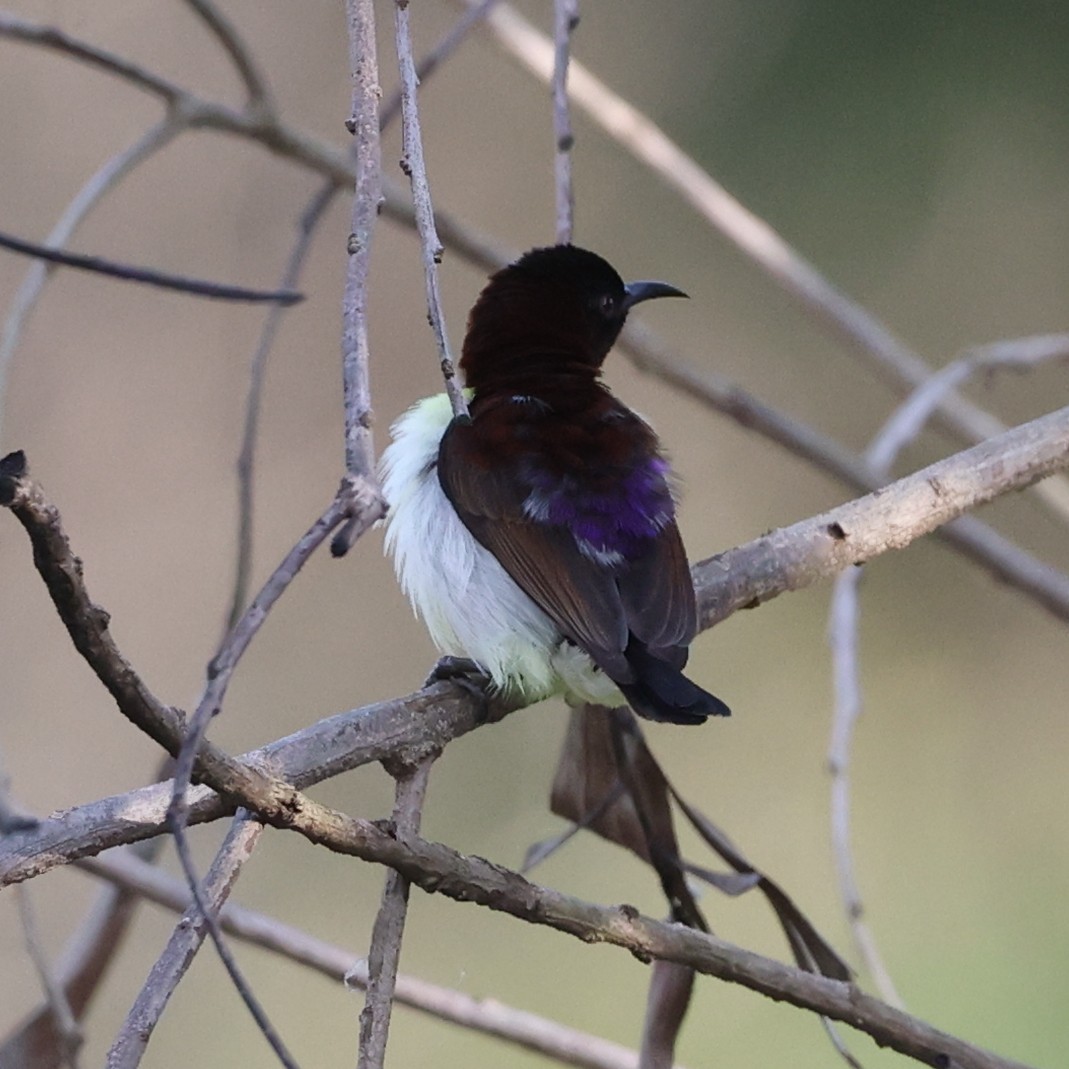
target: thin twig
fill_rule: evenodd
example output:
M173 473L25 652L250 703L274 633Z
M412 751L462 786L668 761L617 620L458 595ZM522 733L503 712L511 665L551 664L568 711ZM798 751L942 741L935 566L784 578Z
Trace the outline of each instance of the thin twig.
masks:
M346 470L352 475L371 476L373 472L373 449L371 439L371 405L368 374L369 354L368 329L368 287L372 238L381 198L381 155L378 110L380 92L376 48L374 7L372 0L347 0L350 66L352 85L352 113L348 124L355 140L355 183L343 310L343 358Z
M7 13L0 13L0 36L58 51L121 78L161 99L171 106L183 96L184 90L176 84L139 65L109 51L74 37L55 27L37 24Z
M200 893L204 912L196 902L189 905L138 993L107 1055L107 1069L133 1069L140 1064L154 1030L176 987L184 976L206 934L209 915L215 918L229 894L245 861L249 859L264 826L241 809L236 816L229 831L212 864Z
M184 872L198 906L205 907L186 835L189 813L188 790L194 766L211 720L221 709L232 673L272 607L311 555L341 522L354 523L363 531L381 515L381 501L374 490L357 498L352 492L353 484L347 480L330 506L289 552L226 638L209 666L207 683L177 755L172 797L168 812L168 827L174 837L176 849ZM295 1063L277 1035L242 976L227 948L212 913L202 908L208 933L241 996L281 1062L291 1068Z
M437 1018L495 1037L581 1069L639 1069L635 1052L604 1039L581 1032L551 1020L505 1004L491 998L478 998L402 974L396 979L395 1002ZM330 944L284 922L228 902L218 917L225 933L315 970L332 980L365 989L367 982L366 961L344 948ZM189 906L189 894L185 883L133 858L109 854L77 862L78 868L180 914Z
M78 1069L78 1051L83 1041L82 1031L68 1000L67 996L43 947L34 907L27 888L19 887L15 892L26 949L41 981L59 1038L62 1061L69 1069Z
M372 236L382 197L380 136L378 106L380 94L373 0L346 0L352 94L352 114L346 125L354 137L355 177L343 304L342 353L343 394L345 425L345 465L350 477L374 480L374 455L371 430L373 421L369 381L368 290ZM359 535L355 516L338 531L331 543L331 553L338 558L348 552Z
M416 64L415 69L418 83L422 83L444 62L455 52L468 36L473 28L484 18L486 13L498 0L481 0L462 13L454 24L443 36ZM389 126L401 113L402 95L399 87L380 107L380 131Z
M103 889L82 923L68 942L58 967L60 984L74 1017L81 1020L116 957L141 902L140 894L115 885ZM62 1063L63 1037L58 1031L51 1005L47 1002L25 1017L0 1043L0 1069L57 1069ZM122 848L108 856L109 863L121 864L125 861L149 871L156 871L151 862L159 852L164 840L159 838ZM160 775L169 774L171 763L169 759L161 763ZM24 821L24 826L32 826L33 822Z
M312 554L339 524L351 517L358 517L366 528L381 516L381 502L372 491L355 497L352 484L346 481L332 503L287 554L227 636L209 665L207 682L176 759L173 795L169 811L169 826L176 839L182 838L189 815L188 790L196 760L201 751L208 725L221 708L233 671L273 606Z
M900 451L918 436L946 398L975 375L983 372L1024 371L1052 361L1069 359L1069 334L1046 334L997 341L972 348L941 368L915 390L892 414L874 438L865 455L869 464L879 472L889 474Z
M850 756L854 730L863 707L857 667L858 615L857 588L863 569L859 567L839 573L833 585L829 614L828 637L832 658L835 701L827 761L830 778L830 818L832 847L839 881L840 897L860 959L884 1001L900 1009L905 1007L874 936L864 918L865 908L853 861L850 825Z
M251 361L241 447L237 463L239 494L237 549L234 586L226 626L227 632L235 627L246 604L252 564L254 472L256 446L266 368L283 315L283 309L277 305L267 313L258 344ZM288 289L296 286L318 225L340 187L328 180L310 200L298 221L298 235L280 280L280 288Z
M859 567L839 573L834 583L829 614L828 639L832 657L835 698L828 751L831 838L843 907L859 953L881 996L891 1005L904 1006L873 936L864 919L865 910L851 845L851 792L850 769L853 737L863 706L858 654L859 588L863 569ZM973 375L982 371L1032 368L1047 361L1069 359L1069 335L1042 335L996 342L970 350L935 373L894 411L870 443L864 459L879 474L887 478L900 452L918 437L945 397L963 385Z
M147 268L142 268L95 256L67 252L0 232L0 246L18 254L34 257L54 264L91 272L126 281L141 283L202 297L229 301L291 305L303 300L303 295L292 291L264 291L200 280Z
M407 914L410 885L408 880L394 869L386 875L382 900L373 928L367 964L366 998L360 1021L358 1069L382 1069L385 1059L392 1007L395 993L402 941ZM406 842L418 837L430 770L436 755L431 754L415 765L404 765L392 769L396 782L393 828L398 840Z
M108 192L145 160L163 148L182 132L184 124L170 113L165 119L153 126L128 147L106 161L96 173L89 178L67 206L43 244L56 249L66 243L89 212ZM0 340L0 399L4 398L7 375L24 327L54 267L45 261L37 261L31 265L11 303ZM3 407L0 403L0 425L2 429ZM4 436L0 428L0 441Z
M248 96L247 107L252 111L264 114L273 113L272 97L266 80L246 43L234 26L218 9L211 0L184 0L202 20L229 56L239 76L243 82Z
M845 344L849 352L870 359L894 390L902 395L930 379L933 369L883 323L839 290L765 221L749 211L649 118L573 59L568 83L571 97L595 123L678 193L682 199ZM489 13L484 23L505 50L547 85L551 83L554 66L554 42L504 2ZM978 441L1001 434L1007 428L1000 421L957 394L948 394L939 405L940 420L965 441ZM1040 487L1036 493L1062 521L1069 520L1069 483L1058 479ZM470 7L476 0L459 0Z
M573 241L574 225L573 160L572 153L574 142L567 85L571 38L579 22L579 0L554 0L554 63L551 83L553 104L555 197L556 211L556 241L559 245Z
M68 997L67 992L45 950L41 937L31 893L28 887L20 887L16 888L16 897L25 948L40 980L49 1017L50 1033L56 1040L57 1064L63 1064L69 1069L78 1069L78 1053L83 1041L83 1035L75 1012ZM33 826L17 810L10 798L10 779L0 759L0 836Z
M443 249L436 230L423 152L417 101L417 80L412 50L408 0L395 0L395 34L401 84L402 106L403 150L402 169L410 178L415 219L422 250L428 312L428 318L435 338L441 371L454 416L466 418L468 414L466 401L457 379L444 322L438 280L438 265L441 261Z

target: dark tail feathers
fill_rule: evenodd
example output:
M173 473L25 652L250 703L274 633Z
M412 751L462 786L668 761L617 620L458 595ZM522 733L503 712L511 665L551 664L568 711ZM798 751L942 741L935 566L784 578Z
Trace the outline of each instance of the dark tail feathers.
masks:
M617 684L635 712L640 716L653 721L692 725L702 724L710 716L726 716L731 714L728 706L683 675L682 671L649 651L642 643L632 640L625 655L636 676L633 682L623 683L617 680Z

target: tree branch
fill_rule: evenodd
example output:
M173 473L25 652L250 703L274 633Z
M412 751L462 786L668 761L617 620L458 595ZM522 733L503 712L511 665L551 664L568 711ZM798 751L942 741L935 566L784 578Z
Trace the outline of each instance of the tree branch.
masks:
M862 498L699 563L693 570L699 598L701 627L711 626L740 608L761 603L788 590L796 590L893 549L901 549L919 537L1010 490L1017 490L1069 465L1069 408L1054 412L952 456Z
M348 126L355 139L355 190L352 209L343 312L343 339L342 344L345 420L345 449L346 469L352 475L373 476L374 462L371 435L371 406L368 376L369 350L367 318L371 244L381 198L381 157L378 110L380 92L376 48L373 0L347 0L350 67L352 86L352 111Z
M133 1069L140 1064L156 1026L174 991L191 964L207 933L207 918L195 901L185 907L182 918L138 993L107 1056L107 1069ZM244 813L239 813L212 864L201 892L213 915L218 913L229 894L244 862L249 859L264 826ZM188 886L182 897L188 901Z
M54 264L100 274L121 280L146 284L191 295L221 300L256 303L271 303L288 306L303 300L303 295L289 290L279 291L258 290L201 280L121 263L97 256L71 253L0 232L0 247Z
M394 1001L434 1017L489 1035L582 1069L639 1069L636 1053L608 1040L583 1033L551 1020L490 999L480 999L409 976L398 975ZM356 954L323 941L277 919L228 902L218 916L224 932L310 968L331 979L363 988L367 982L366 964ZM181 914L190 904L186 884L153 867L126 856L106 855L77 862L78 868Z
M701 935L642 918L630 910L606 910L533 885L517 875L481 859L464 857L442 845L413 840L404 844L377 826L314 803L278 777L264 774L207 747L198 767L207 782L277 826L289 828L333 850L387 865L418 886L464 901L472 901L591 940L602 940L626 947L641 957L676 961L860 1027L878 1040L931 1065L992 1066L1009 1064L935 1031L845 985L804 974ZM860 560L903 545L967 509L1069 464L1069 412L1066 408L932 466L886 489L695 567L704 627L742 606L806 584ZM18 457L4 460L0 501L10 506L34 540L36 560L75 641L119 700L150 705L143 688L117 650L99 657L100 613L89 600L54 511L27 479ZM48 838L48 821L33 831L16 834L0 855L0 884L24 878L62 859L38 853L34 865L25 855ZM169 710L149 718L146 727L166 739L175 714ZM126 828L130 839L154 834L142 808ZM124 672L123 685L109 676L114 654ZM92 642L83 635L79 611L88 613ZM91 845L81 842L82 852L100 848L100 837ZM60 567L46 559L57 548ZM394 738L389 751L396 752L400 741Z
M410 890L409 881L392 869L386 877L381 904L374 924L366 971L366 1001L360 1020L360 1035L358 1069L381 1069L384 1063ZM397 766L388 761L396 782L396 797L393 814L392 831L402 843L418 837L429 774L435 755L430 755L414 766Z
M395 0L396 45L401 83L402 121L404 153L401 166L410 179L416 226L422 250L429 322L435 338L441 371L454 416L468 417L467 403L457 379L444 321L437 271L443 251L436 229L424 157L418 110L416 73L412 50L408 0Z
M233 25L210 0L184 0L205 24L230 58L245 87L247 95L247 107L254 113L268 114L274 111L271 94L266 78L260 70L244 40Z
M574 223L573 160L572 153L574 142L567 85L570 56L571 37L579 22L579 0L554 0L554 58L551 85L553 104L555 199L556 207L556 241L559 245L573 241Z
M852 564L905 545L964 511L1069 464L1069 412L1066 408L940 462L872 494L694 565L701 626L708 627L739 609L814 582ZM338 715L236 760L205 742L195 772L218 787L229 803L203 788L190 791L190 822L216 819L257 794L255 808L273 822L289 827L287 815L308 802L293 791L368 762L395 756L412 761L479 725L478 703L450 684L437 684L415 695ZM130 720L167 748L176 746L181 733L179 715L153 698L106 633L106 614L91 603L53 505L10 459L0 463L0 504L7 504L27 529L35 548L35 560L73 641ZM26 879L79 856L161 833L168 789L156 785L74 810L0 843L0 886ZM256 770L274 769L278 778Z

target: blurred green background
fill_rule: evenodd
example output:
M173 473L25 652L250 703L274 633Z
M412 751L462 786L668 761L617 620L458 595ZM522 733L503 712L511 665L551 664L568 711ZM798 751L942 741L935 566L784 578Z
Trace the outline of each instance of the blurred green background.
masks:
M973 343L1065 328L1069 275L1069 13L1062 4L680 0L671 4L586 0L574 53L672 136L827 274L938 365ZM872 565L863 584L862 656L867 711L856 737L855 854L872 927L909 1008L940 1027L1039 1067L1063 1064L1069 1025L1069 825L1066 803L1068 663L1064 626L930 540ZM157 694L176 705L192 702L219 633L233 569L237 453L249 360L264 313L61 272L53 279L19 349L6 390L1 450L21 448L63 513L94 597L112 613L114 635ZM651 726L650 743L680 788L788 890L838 947L852 956L828 843L827 743L832 692L825 639L827 586L742 613L695 643L692 674L732 704L735 718L694 732ZM723 372L763 398L860 449L897 401L878 379L584 118L576 116L577 241L603 252L626 277L663 277L687 289L692 301L642 309L641 317L694 364ZM435 654L401 597L374 531L341 563L319 554L291 588L246 656L212 736L233 751L252 747L334 712L418 687ZM316 177L249 144L206 133L185 137L145 165L98 207L74 247L207 278L274 286ZM157 759L153 746L125 723L72 649L33 570L22 529L0 522L0 748L15 798L41 814L141 784ZM424 87L423 120L434 200L518 250L553 239L552 140L547 92L479 35ZM325 223L301 287L309 299L287 315L268 373L257 483L256 580L263 579L334 492L341 468L339 322L349 204L340 197ZM416 893L402 967L475 996L494 996L630 1045L638 1042L649 970L626 955ZM87 176L159 116L156 102L115 79L50 53L0 41L0 229L40 239ZM850 494L790 456L614 359L608 381L660 429L684 482L683 534L695 559L845 500ZM566 715L550 703L452 744L433 772L426 835L509 865L560 824L545 808ZM222 6L255 48L289 123L342 147L349 99L343 5L227 0ZM161 0L22 0L11 8L132 57L203 94L240 103L240 89L224 58L185 5ZM273 832L248 866L235 897L358 951L365 948L383 874ZM397 413L439 385L414 235L383 220L376 235L371 317L378 447ZM677 1054L684 1065L821 1067L838 1063L813 1018L734 987L701 979ZM273 1065L212 953L203 953L161 1023L145 1065ZM351 1066L361 999L266 954L238 947L239 957L302 1065ZM582 836L537 875L568 893L664 913L653 876L620 850ZM393 1066L540 1066L541 1059L398 1009L389 1058ZM172 918L146 906L91 1016L86 1064L98 1063L171 927ZM973 385L972 396L1012 423L1069 403L1062 367ZM39 1001L10 891L0 895L0 1030ZM1046 559L1069 569L1065 533L1029 495L1016 495L983 515ZM97 890L83 874L57 871L31 885L53 950L61 947ZM718 935L784 958L779 930L760 901L706 899ZM315 795L358 815L385 816L392 789L380 769L365 769L319 788ZM454 346L482 275L447 255L442 276ZM412 5L419 46L430 45L456 16L447 3ZM393 88L391 3L379 5L384 87ZM933 433L909 452L903 470L957 448ZM12 299L27 263L0 257L0 304ZM851 1046L869 1068L907 1064L855 1035ZM396 127L383 147L386 172L400 181ZM521 5L540 26L552 25L550 3ZM195 836L205 862L221 828Z

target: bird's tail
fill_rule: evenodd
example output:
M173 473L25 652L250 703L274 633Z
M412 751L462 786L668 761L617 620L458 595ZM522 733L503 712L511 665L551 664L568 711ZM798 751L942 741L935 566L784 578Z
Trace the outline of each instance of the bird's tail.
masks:
M626 657L636 676L633 682L615 682L635 712L640 716L653 721L692 725L704 723L709 716L730 716L730 710L726 704L684 676L681 670L648 650L643 644L633 640L626 651Z

